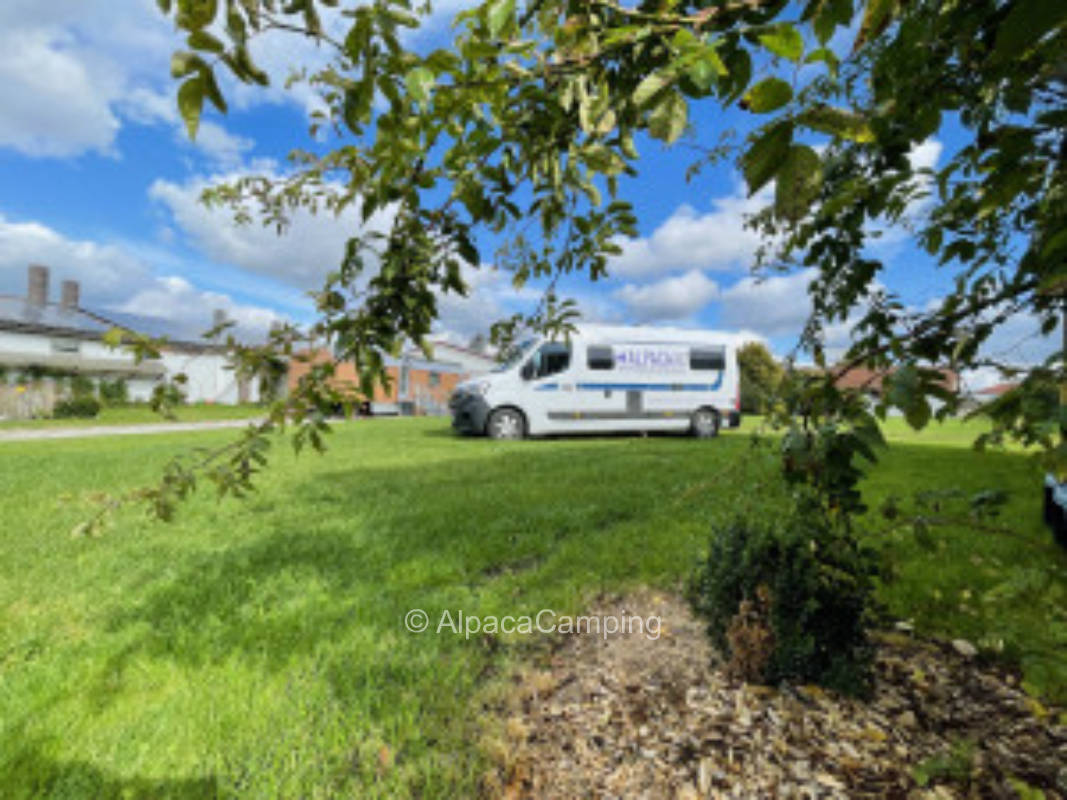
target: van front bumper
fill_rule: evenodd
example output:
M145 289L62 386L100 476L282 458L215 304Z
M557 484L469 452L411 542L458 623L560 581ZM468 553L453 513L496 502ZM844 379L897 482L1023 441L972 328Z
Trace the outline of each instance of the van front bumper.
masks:
M458 391L453 393L449 401L449 406L452 417L452 428L460 433L479 435L484 434L488 417L491 409L483 396L474 392Z

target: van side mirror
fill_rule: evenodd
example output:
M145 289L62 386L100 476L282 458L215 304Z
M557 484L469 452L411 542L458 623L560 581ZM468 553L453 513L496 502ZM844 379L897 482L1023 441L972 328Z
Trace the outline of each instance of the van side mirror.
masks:
M527 361L522 367L520 373L523 380L531 380L535 375L535 366L533 361Z

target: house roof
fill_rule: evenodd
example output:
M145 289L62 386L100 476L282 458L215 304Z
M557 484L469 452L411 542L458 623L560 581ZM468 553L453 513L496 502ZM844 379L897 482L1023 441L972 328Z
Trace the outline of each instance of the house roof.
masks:
M30 304L23 296L0 295L0 330L59 336L88 340L97 340L114 327L155 338L167 337L167 347L179 350L202 352L220 348L216 345L204 342L192 342L184 340L162 319L120 312L101 313L79 307L72 308L53 303L38 306Z
M29 332L57 332L87 335L93 338L97 338L112 326L99 319L76 308L68 308L55 304L48 304L41 306L30 305L24 297L0 295L0 329L15 330L25 330Z
M998 397L1018 387L1019 383L1005 382L993 385L977 391L976 394L987 395Z
M883 387L884 380L895 372L895 368L883 370L872 370L865 367L858 366L850 369L836 379L835 384L839 389L853 389L881 394ZM945 368L937 368L942 377L940 383L948 390L954 392L958 391L960 383L959 374L953 370Z

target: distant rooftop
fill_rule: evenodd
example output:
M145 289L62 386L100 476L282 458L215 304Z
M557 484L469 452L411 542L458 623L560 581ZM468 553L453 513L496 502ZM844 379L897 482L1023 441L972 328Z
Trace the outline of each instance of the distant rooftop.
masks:
M0 295L0 330L18 331L66 336L85 339L98 339L109 330L117 327L127 331L155 338L166 337L170 343L182 348L210 349L215 346L206 342L186 341L166 320L121 312L98 312L56 303L32 304L25 297L6 295Z
M177 329L167 320L148 316L111 311L101 312L83 307L80 301L81 292L79 282L72 280L63 280L60 285L60 303L50 302L50 269L44 265L30 264L27 271L27 291L24 296L0 295L0 330L17 331L83 339L100 339L107 331L116 328L154 338L164 338L178 349L201 351L218 349L218 345L201 341L189 341L186 333ZM215 324L223 317L223 311L215 311Z
M977 394L994 396L998 397L1018 387L1018 383L1005 382L996 384L977 391Z

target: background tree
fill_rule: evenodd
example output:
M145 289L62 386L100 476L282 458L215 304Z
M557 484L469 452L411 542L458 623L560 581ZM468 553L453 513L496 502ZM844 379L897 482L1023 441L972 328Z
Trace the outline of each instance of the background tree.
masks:
M740 376L741 411L747 414L760 414L765 412L771 399L776 395L783 375L783 369L763 343L759 342L749 342L738 348L737 354Z

